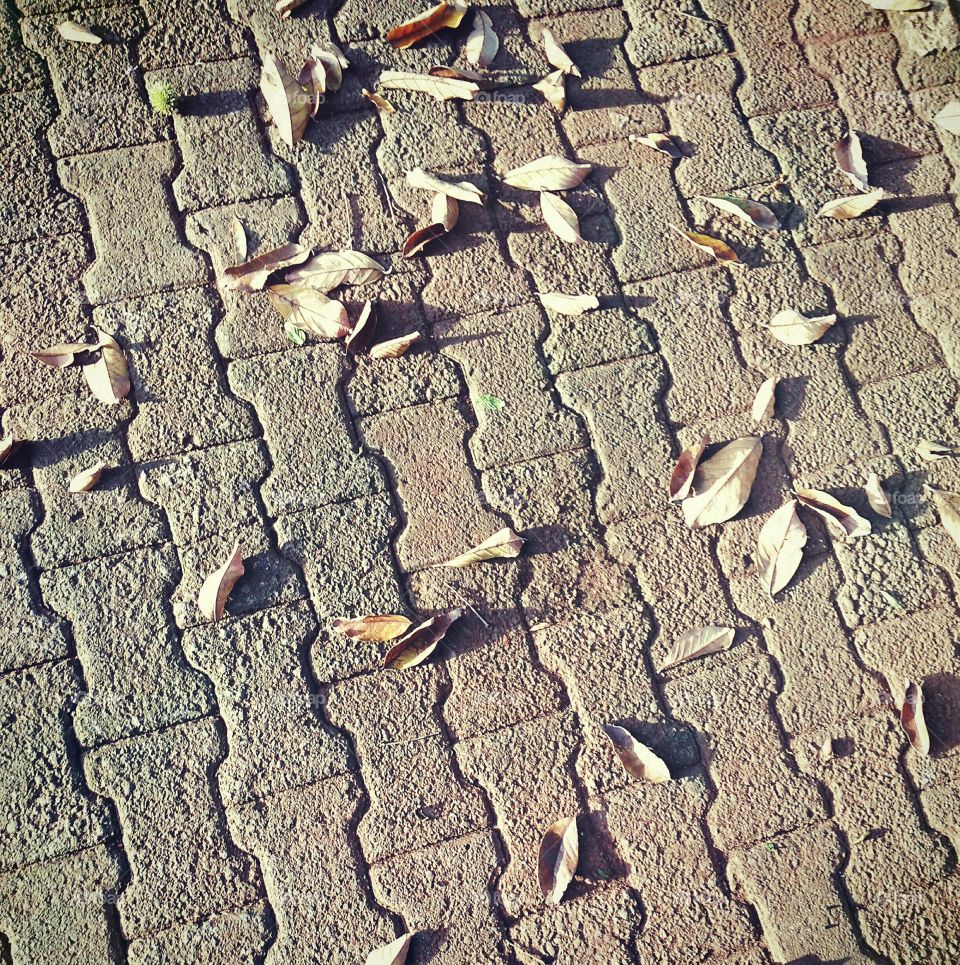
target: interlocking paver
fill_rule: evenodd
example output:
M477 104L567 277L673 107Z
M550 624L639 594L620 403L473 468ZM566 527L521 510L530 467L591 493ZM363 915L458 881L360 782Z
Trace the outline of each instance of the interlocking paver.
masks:
M248 53L248 46L239 27L228 23L227 4L222 0L142 0L141 5L146 16L147 28L137 40L137 59L145 70L195 64L201 62L223 60Z

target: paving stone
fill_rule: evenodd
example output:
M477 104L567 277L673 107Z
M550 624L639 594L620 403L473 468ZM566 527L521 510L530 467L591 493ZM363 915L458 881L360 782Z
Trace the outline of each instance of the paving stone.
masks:
M94 800L81 783L66 742L69 715L79 684L68 662L62 661L0 676L0 703L4 723L0 756L3 778L0 791L6 822L0 834L0 871L5 871L101 843L112 835L111 818L101 802Z
M114 931L108 906L114 901L120 870L116 857L104 846L97 846L50 861L20 869L14 874L0 876L0 925L15 961L24 965L62 965L79 961L111 963L123 962L118 933Z
M310 45L315 42L330 39L330 28L328 20L329 5L321 0L309 0L290 17L280 19L272 7L267 7L255 0L226 0L230 18L248 26L253 35L258 50L262 53L269 52L278 55L292 71L297 72L307 56Z
M32 52L24 50L20 35L19 20L12 0L8 0L0 6L0 93L38 89L43 86L45 77L41 59Z
M145 0L142 4L148 25L138 42L137 53L139 62L145 70L151 70L239 57L248 53L248 46L239 27L228 23L226 4L221 0Z
M132 874L117 903L124 934L132 939L251 902L257 895L249 862L229 845L212 771L225 754L224 742L213 719L205 719L107 745L90 752L84 761L87 776L94 790L114 799L123 831L123 846Z
M727 45L720 26L701 16L696 5L686 0L678 4L659 0L625 0L623 6L633 26L626 39L626 52L637 68L679 60L704 57L725 52Z
M731 854L729 866L731 875L744 890L757 911L771 955L776 962L790 962L807 955L814 955L824 961L851 958L862 961L859 945L849 920L844 901L834 882L834 875L842 860L842 854L835 830L829 823L778 836L774 841L758 843L748 850Z
M960 28L955 13L947 6L928 8L926 17L908 13L892 13L889 17L891 31L899 42L900 54L897 64L898 75L906 88L912 90L960 80L960 66L957 62L957 51L960 46Z
M68 656L68 647L64 624L48 614L41 612L25 577L0 580L0 673L47 661L58 660Z
M57 171L67 187L81 196L86 204L97 258L84 275L84 286L89 299L95 304L203 282L208 272L200 256L182 243L167 204L166 182L175 164L173 148L166 142L73 157L59 162ZM150 237L151 251L149 258L132 239ZM130 171L137 171L136 183L130 178Z
M911 92L911 104L919 116L925 120L934 124L934 129L939 139L943 151L950 163L954 177L949 189L955 197L960 189L960 139L937 126L933 119L948 102L960 98L960 82L958 82ZM955 59L955 55L951 55L951 59Z
M67 567L44 574L41 579L42 595L49 606L71 623L78 657L83 669L86 690L81 694L73 722L79 739L88 746L201 716L210 710L211 701L209 684L185 663L164 600L175 579L176 563L172 548L148 549L75 567Z
M923 812L930 826L947 837L955 850L960 839L960 830L954 805L959 788L955 783L941 783L920 791L920 800Z
M340 383L346 371L343 347L337 343L304 348L298 351L231 362L228 372L231 387L238 395L252 403L257 412L272 461L271 471L260 490L269 513L274 516L371 494L382 490L383 482L379 468L369 456L357 453L352 431L341 401ZM304 448L303 440L309 438L318 420L325 426L323 443Z
M386 670L336 683L329 692L327 706L332 723L347 730L354 741L363 783L369 795L369 806L359 821L358 832L364 854L371 865L401 852L425 848L488 826L488 819L480 791L459 776L441 721L440 679L435 667L428 665L402 672ZM380 903L395 907L391 901Z
M106 7L98 6L80 19L105 41L97 46L74 43L63 38L55 28L63 18L59 15L26 19L21 25L24 44L46 58L59 108L59 114L47 133L56 157L150 143L161 139L170 132L166 119L152 113L132 69L136 63L133 54L136 43L146 26L144 15L138 6L124 4ZM113 187L128 179L130 171L140 166L135 163L131 168L102 180ZM132 205L141 216L153 206Z
M3 516L5 525L0 532L0 578L20 579L25 585L31 578L28 551L27 538L41 517L40 502L35 492L25 487L19 487L8 490L0 491L0 512Z
M173 182L174 195L180 210L188 211L268 196L285 195L293 189L293 182L289 171L278 159L268 154L254 114L250 93L259 86L258 72L252 60L244 58L149 72L144 76L147 89L169 83L178 94L178 110L173 116L174 129L183 158L183 169Z
M798 37L806 41L805 47L831 43L837 39L885 29L887 24L884 14L865 6L853 6L842 0L799 0L792 18Z

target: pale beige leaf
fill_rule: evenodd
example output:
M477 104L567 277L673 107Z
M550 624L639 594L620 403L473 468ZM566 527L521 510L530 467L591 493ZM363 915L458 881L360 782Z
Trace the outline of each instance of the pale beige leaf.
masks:
M821 338L837 321L837 316L833 314L824 316L807 317L792 309L786 309L777 313L770 322L769 329L771 335L784 344L799 346L812 344Z
M110 405L117 404L129 394L131 386L127 364L122 350L117 342L108 334L96 328L99 341L95 347L100 349L99 356L96 360L81 367L84 377L93 395L100 401Z
M651 750L639 741L626 729L617 725L608 724L602 726L613 745L618 757L627 773L638 779L657 784L671 780L669 769L663 760Z
M892 518L892 512L889 500L881 485L879 477L875 472L871 472L868 476L865 485L865 492L870 506L877 514L887 518Z
M282 140L292 147L301 139L314 106L314 94L289 73L283 63L278 57L268 54L264 60L261 72L260 88L275 126Z
M949 443L938 440L922 439L915 448L915 451L920 458L926 461L936 461L960 454L960 448Z
M661 132L654 132L646 135L638 135L632 134L628 137L630 142L637 143L653 149L674 159L678 159L682 157L681 152L671 137Z
M717 261L727 263L740 263L739 258L731 247L723 241L699 232L692 232L672 225L668 225L674 232L702 251L710 255Z
M531 86L542 94L547 102L558 111L564 111L566 104L565 74L559 70L555 70Z
M668 486L668 494L671 501L679 501L685 499L689 494L693 484L695 472L703 452L710 443L710 437L704 433L700 440L682 451L673 469Z
M77 354L96 350L96 344L79 342L62 343L37 351L29 353L32 357L45 364L54 368L65 368L75 363Z
M406 173L406 182L412 187L443 194L461 201L478 204L482 204L486 195L469 182L451 182L437 177L428 173L421 168L416 168Z
M80 493L87 492L94 488L100 480L104 472L108 467L107 462L99 462L77 474L70 481L68 488L69 493Z
M797 489L795 494L800 503L813 511L823 519L831 535L841 541L870 534L871 528L870 522L858 514L853 508L841 503L832 495L816 489Z
M399 639L383 658L383 666L397 669L404 669L422 664L432 654L449 629L463 614L463 609L456 609L444 614L438 615L423 622L412 629Z
M930 8L930 0L864 0L872 9L888 11L913 12L922 11Z
M505 183L511 186L529 190L544 191L566 190L578 186L587 176L593 167L587 163L577 163L556 155L546 155L508 172L502 179Z
M490 17L482 11L477 11L474 18L472 29L466 40L464 51L467 60L471 65L482 69L488 67L495 57L499 49L499 39L494 29Z
M365 88L361 90L362 95L376 108L378 112L389 114L396 113L395 109L391 103L384 98L378 93L372 92Z
M542 31L542 41L546 57L549 63L563 73L581 77L581 71L572 60L549 28L544 27Z
M393 941L370 952L365 961L365 965L403 965L406 961L413 934L404 934Z
M380 280L388 270L369 256L361 252L352 250L342 250L338 252L323 252L314 256L300 266L289 272L286 277L291 282L307 286L322 292L327 292L341 285L359 286Z
M514 558L519 555L525 540L517 535L511 528L506 527L464 553L436 566L441 567L460 568L479 562L502 558Z
M548 192L542 192L540 196L542 213L547 226L563 241L575 244L583 243L584 239L580 235L578 218L573 208L558 196Z
M245 262L248 256L248 241L246 231L243 222L237 217L233 215L230 222L234 249L234 253L235 261L239 264Z
M200 590L197 599L197 605L203 617L211 621L217 621L222 618L226 603L233 588L244 572L243 560L240 553L239 543L236 543L226 563L207 577Z
M333 620L333 628L343 633L346 637L363 642L386 642L396 638L407 632L412 623L407 617L400 615L388 614L386 615L369 615L356 618L338 618Z
M821 217L830 217L845 220L855 218L870 210L883 199L885 189L879 188L864 194L837 199L826 203L817 214Z
M538 856L538 875L541 891L548 904L559 904L576 871L579 858L579 842L575 817L560 819L549 828L542 838Z
M457 200L444 193L439 193L434 196L431 207L431 221L442 225L447 232L453 229L459 219L459 204Z
M431 75L392 70L382 72L379 79L379 86L385 89L403 90L428 94L439 101L454 99L473 100L479 91L479 86L473 82Z
M835 144L835 156L839 170L844 174L859 191L866 192L870 191L867 167L863 158L861 142L855 131L851 131Z
M261 290L272 272L304 262L310 256L310 249L295 243L288 243L277 248L263 253L237 266L227 268L224 272L224 285L230 289L248 292L253 292Z
M688 660L718 652L729 648L734 640L735 632L732 628L708 625L687 631L671 648L661 666L661 670L677 665Z
M98 45L102 43L102 38L95 34L86 27L68 19L58 24L57 29L61 36L66 40L71 42Z
M773 513L760 530L758 537L758 553L759 577L771 597L787 586L801 564L803 549L807 541L807 531L797 513L797 501L790 500Z
M270 301L280 314L290 325L319 337L329 339L341 339L350 333L346 308L341 302L331 298L311 287L303 285L282 284L273 286L267 289L267 294Z
M599 299L594 295L572 295L554 292L537 293L537 297L545 308L558 314L574 316L599 308Z
M922 686L906 680L900 707L900 721L912 747L920 756L925 757L929 755L930 747L930 739L928 729L924 719Z
M775 394L778 380L775 376L764 381L759 388L751 408L751 415L755 422L764 422L773 417L775 406Z
M943 129L954 134L960 134L960 101L951 101L933 117L935 123Z
M318 92L333 91L338 91L342 87L343 72L350 64L339 47L329 41L323 41L312 45L309 56L323 72L322 88L318 86Z
M682 504L685 522L688 527L695 529L732 519L742 509L749 497L756 474L762 450L761 440L753 436L747 436L735 440L725 445L709 458L699 463L693 484L697 495L687 497Z
M420 332L415 332L379 343L371 347L368 354L374 359L397 358L403 356L415 344L421 339Z
M947 491L933 490L932 495L942 526L958 547L960 547L960 494Z
M732 215L757 227L769 230L779 229L780 225L775 213L767 206L755 201L740 199L730 195L722 195L720 196L702 196L701 199L707 202L720 210Z

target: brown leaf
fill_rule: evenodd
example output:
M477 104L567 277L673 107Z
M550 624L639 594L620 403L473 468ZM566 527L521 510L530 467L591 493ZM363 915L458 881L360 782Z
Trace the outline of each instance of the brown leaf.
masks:
M481 191L469 182L450 182L430 174L418 167L406 173L406 182L412 187L429 191L433 193L440 193L464 202L474 203L479 205L483 203L485 196Z
M100 401L110 405L117 404L129 394L131 386L127 364L122 350L117 342L108 334L96 328L98 339L99 357L94 361L82 367L82 372L93 395Z
M261 291L270 274L278 270L303 263L310 256L310 249L295 243L288 243L257 256L240 265L224 269L225 283L229 289L249 292Z
M589 164L573 162L556 155L547 155L507 172L503 178L505 184L523 189L539 191L558 191L576 187L587 177L593 167Z
M315 103L314 93L288 72L284 64L278 57L269 54L265 56L261 72L260 88L281 139L292 148L302 137Z
M467 9L467 3L442 1L429 10L396 26L387 32L386 39L395 49L405 49L442 29L458 27Z
M473 100L479 91L478 83L453 78L399 71L385 71L380 74L378 85L385 89L402 90L425 93L440 101L454 99Z
M341 302L331 298L313 288L303 285L282 284L272 286L266 291L270 301L280 314L290 325L319 337L336 340L347 336L350 331L346 308Z
M693 482L697 494L684 499L682 506L685 522L688 527L695 529L729 520L738 514L748 500L756 474L762 450L761 440L753 436L746 436L726 444L708 459L699 463Z
M668 493L671 501L679 501L684 499L689 495L693 482L695 471L704 450L710 443L710 437L706 434L701 437L700 441L682 451L674 468L668 486Z
M467 81L482 85L487 84L487 78L482 74L476 71L470 69L438 64L430 67L428 71L429 75L437 77Z
M352 354L361 354L369 349L374 339L379 322L379 317L374 301L368 300L364 304L356 324L346 338L346 350Z
M828 530L833 537L842 541L847 539L870 534L871 528L869 521L859 515L853 508L841 503L828 493L814 489L799 489L794 492L800 504L813 511L824 520Z
M565 75L562 70L555 70L531 86L542 94L547 102L558 111L562 112L565 108L566 104Z
M709 203L720 210L733 215L757 227L769 230L779 229L780 225L775 213L767 206L755 201L740 199L730 195L715 196L702 196L701 199Z
M375 345L370 349L369 355L375 359L398 358L406 354L409 349L421 339L420 333L415 331L406 335L382 342Z
M459 204L456 199L442 193L438 193L434 197L431 208L431 222L442 224L447 232L453 229L459 219Z
M517 535L511 528L506 527L466 552L445 562L435 565L439 567L460 568L479 562L500 558L513 558L518 557L525 540Z
M363 642L387 642L405 633L412 624L406 616L389 614L391 615L371 615L354 618L338 618L333 621L333 628L343 633L346 637Z
M378 112L392 114L396 112L392 104L384 98L378 93L372 92L365 88L360 91L364 97L374 105Z
M275 12L279 15L281 19L287 19L291 16L292 12L304 4L308 0L275 0L274 6Z
M864 192L870 191L867 168L863 158L860 139L855 131L851 131L835 144L835 157L839 169L853 184L859 191Z
M634 143L638 143L645 146L649 147L674 159L680 159L683 155L671 137L663 133L658 132L654 132L646 135L630 135L629 140Z
M581 71L572 60L549 28L544 27L542 31L542 41L546 57L549 63L563 73L581 77Z
M871 507L877 514L887 518L892 518L892 512L889 500L881 485L878 475L872 472L868 476L864 487L867 496L868 502Z
M463 609L454 609L445 614L433 617L418 625L403 636L386 654L383 661L384 666L396 669L403 669L419 665L429 658L452 625L463 613Z
M209 575L204 582L197 597L197 605L204 618L215 622L222 618L225 606L233 587L244 573L243 561L240 553L239 542L234 547L229 558L221 567Z
M732 263L740 263L739 258L731 247L724 242L701 233L688 231L670 224L671 229L702 251L710 255L719 262Z
M758 390L751 409L751 415L754 421L761 422L767 421L774 415L775 399L775 392L778 380L775 376L764 381Z
M545 308L559 314L574 316L599 308L599 299L594 295L572 295L554 292L537 293L537 297Z
M960 453L960 448L944 441L936 440L922 439L915 448L915 451L920 458L926 461L936 461L946 458L956 456Z
M405 259L410 258L418 254L429 244L447 234L447 230L442 223L436 223L417 229L408 236L404 243L402 254Z
M11 436L5 436L0 439L0 465L2 465L16 453L23 445L23 441L18 440Z
M287 281L311 287L321 292L327 292L341 285L359 286L380 280L387 273L386 269L373 259L362 252L351 250L342 250L338 252L321 252L287 274Z
M769 328L771 335L782 343L792 345L809 345L820 339L836 322L838 317L834 314L815 317L807 317L792 309L786 309L779 312L772 318Z
M71 343L60 343L45 349L28 353L34 358L46 365L56 368L65 368L77 362L76 355L83 352L92 352L98 348L96 344L77 342Z
M538 875L541 891L548 904L559 904L576 871L579 858L579 842L575 817L560 819L549 828L542 838L538 856Z
M494 29L490 17L482 11L477 11L474 18L472 30L467 38L464 50L466 59L471 65L482 69L488 67L495 57L499 49L499 39Z
M94 488L100 480L104 472L108 467L107 462L99 462L72 477L67 490L71 493L80 493L87 492Z
M929 755L930 747L930 739L928 730L924 719L922 686L907 680L905 686L900 705L900 721L911 745L920 756L925 757Z
M718 652L729 648L734 640L735 632L733 628L708 625L696 628L685 633L671 648L661 666L661 670L677 665L688 660Z
M561 240L575 244L585 243L580 234L578 217L572 207L556 195L548 192L542 192L540 196L541 202L541 210L547 225Z
M760 530L758 544L759 577L771 597L787 586L797 571L802 560L802 553L807 540L807 531L797 513L795 500L790 500L773 513Z
M657 784L666 782L671 779L668 767L663 760L647 747L635 739L631 733L624 728L616 725L609 724L602 727L613 744L615 750L626 772L635 778Z
M338 47L329 40L312 44L307 64L311 63L315 65L311 73L311 85L315 94L338 90L342 87L343 71L349 66L349 62Z
M57 30L64 39L71 42L98 45L102 43L102 38L91 32L88 28L68 19L63 21L57 25Z
M959 548L960 546L960 494L948 491L932 490L932 497L942 525Z
M883 199L885 189L879 188L868 193L834 200L826 203L817 214L821 217L829 217L844 220L855 218L876 206Z

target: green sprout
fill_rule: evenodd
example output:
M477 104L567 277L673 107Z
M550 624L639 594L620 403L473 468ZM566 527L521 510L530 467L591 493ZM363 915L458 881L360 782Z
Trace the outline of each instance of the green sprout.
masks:
M178 98L173 84L169 82L162 82L148 89L149 101L154 112L159 115L166 116L173 115L177 111Z
M492 413L502 411L505 407L505 402L497 397L490 395L480 395L477 400L481 407Z

